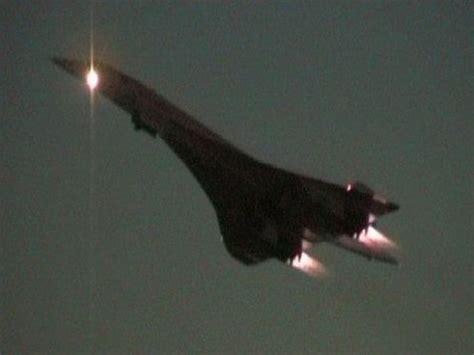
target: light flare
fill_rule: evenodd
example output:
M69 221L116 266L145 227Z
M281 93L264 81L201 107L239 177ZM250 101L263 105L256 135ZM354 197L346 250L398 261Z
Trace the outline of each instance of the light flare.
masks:
M99 82L99 78L98 74L93 67L92 65L86 77L87 85L88 85L90 90L93 91L97 86Z

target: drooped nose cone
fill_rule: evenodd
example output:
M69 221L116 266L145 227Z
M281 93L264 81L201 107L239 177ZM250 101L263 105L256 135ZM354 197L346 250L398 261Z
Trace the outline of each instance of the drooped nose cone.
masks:
M67 72L73 75L78 78L84 78L88 70L89 66L87 62L77 60L73 60L59 57L52 57L51 60L53 63Z
M93 69L90 62L59 57L52 57L51 61L57 66L78 79L88 86L91 91L95 91L103 95L127 112L131 114L136 114L139 110L139 102L137 98L142 97L155 98L154 92L136 80L117 70L110 65L99 61L94 61Z

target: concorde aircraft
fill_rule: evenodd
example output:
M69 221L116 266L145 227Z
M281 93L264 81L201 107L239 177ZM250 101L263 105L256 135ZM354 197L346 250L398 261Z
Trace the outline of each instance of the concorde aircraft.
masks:
M225 246L232 256L246 265L253 265L274 258L308 274L318 276L324 273L324 266L306 251L315 244L323 242L338 246L371 259L397 264L396 244L376 229L375 224L378 217L397 210L399 206L380 197L361 182L342 186L284 170L251 157L220 136L207 128L190 115L135 79L119 71L110 65L98 62L91 68L90 62L54 57L52 61L67 72L82 80L93 71L95 90L105 96L130 115L135 129L144 131L153 137L160 136L192 172L214 207Z

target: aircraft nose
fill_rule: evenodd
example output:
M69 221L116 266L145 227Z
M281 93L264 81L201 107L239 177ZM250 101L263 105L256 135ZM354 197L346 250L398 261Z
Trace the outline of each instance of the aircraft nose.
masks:
M64 58L53 56L55 57L51 57L50 60L55 64L59 66L64 67L67 60Z
M58 57L52 57L50 58L53 63L67 72L75 76L80 78L84 76L84 74L87 70L87 64L79 61L78 60L74 60Z

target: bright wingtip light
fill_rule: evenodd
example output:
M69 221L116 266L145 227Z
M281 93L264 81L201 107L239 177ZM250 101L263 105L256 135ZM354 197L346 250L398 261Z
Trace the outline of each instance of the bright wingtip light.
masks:
M94 69L92 66L87 74L86 81L87 79L87 84L89 87L92 92L97 86L99 81L99 79L97 72Z

